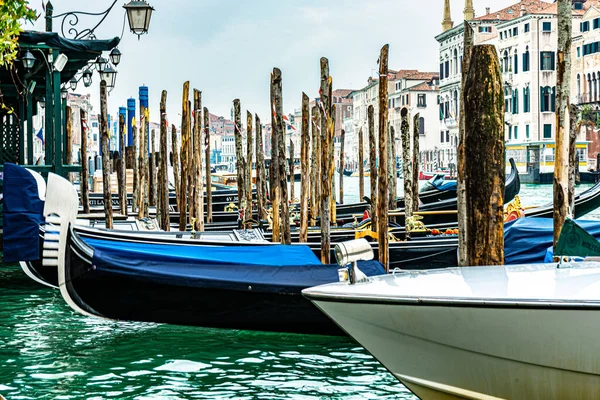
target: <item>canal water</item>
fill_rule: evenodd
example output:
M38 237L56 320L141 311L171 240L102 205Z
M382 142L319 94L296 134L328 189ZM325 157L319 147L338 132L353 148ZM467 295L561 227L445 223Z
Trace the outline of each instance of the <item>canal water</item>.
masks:
M36 285L14 265L0 269L0 393L8 399L201 399L209 398L266 399L417 399L361 347L348 338L267 333L184 327L144 323L115 322L80 316L68 308L57 291ZM521 195L524 205L542 204L551 200L552 186L523 185ZM357 178L345 178L346 202L355 200L358 189ZM587 218L600 220L600 214L596 211ZM588 185L578 187L578 192L587 189Z

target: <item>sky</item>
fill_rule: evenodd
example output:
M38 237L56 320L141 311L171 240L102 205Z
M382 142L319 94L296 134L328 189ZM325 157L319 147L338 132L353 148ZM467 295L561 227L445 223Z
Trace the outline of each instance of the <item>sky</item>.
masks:
M202 103L212 113L229 118L233 99L240 98L243 114L248 110L259 115L264 122L269 120L270 74L275 66L282 70L284 113L291 113L301 106L302 91L311 98L318 97L320 57L328 57L334 89L357 89L364 87L369 76L376 74L380 49L386 43L390 44L389 69L418 69L422 71L438 71L439 46L434 37L441 32L444 0L147 0L155 8L148 33L140 38L129 32L127 22L119 49L123 53L115 86L108 98L109 113L116 114L119 106L125 106L128 97L138 97L138 86L149 86L151 121L158 121L161 90L167 90L167 112L170 123L180 124L183 82L189 79L191 88L202 90ZM83 1L79 0L53 0L54 15L70 11L101 12L110 6L112 0ZM121 35L125 14L122 0L117 2L105 21L95 32L100 40ZM512 4L518 0L473 0L476 16L484 14L486 6L495 11ZM99 77L95 72L91 88L84 88L81 82L75 93L92 93L95 110L99 111ZM452 19L456 24L462 21L464 0L451 0ZM78 27L89 28L98 22L97 17L81 17ZM42 0L30 0L30 5L42 13ZM33 29L44 30L44 19L40 18ZM54 19L54 32L60 32L61 19Z

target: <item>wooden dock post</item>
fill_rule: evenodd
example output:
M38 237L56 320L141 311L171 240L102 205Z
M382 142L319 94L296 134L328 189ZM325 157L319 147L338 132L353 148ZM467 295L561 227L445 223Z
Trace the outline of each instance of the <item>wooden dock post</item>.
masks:
M179 203L178 205L180 217L179 222L179 231L185 231L187 227L187 203L188 189L187 185L188 181L188 160L190 140L190 128L188 124L189 118L189 81L185 81L183 85L182 102L181 144L181 152L180 156L181 160L181 175L180 184Z
M277 165L278 171L277 177L279 181L278 183L281 203L281 244L291 244L290 221L286 173L286 151L285 126L283 116L282 81L281 69L273 68L274 95L275 115L275 125L273 130L273 134L278 136L277 142L278 150L278 161Z
M173 123L171 126L172 150L172 162L174 179L174 183L176 198L176 203L179 209L180 205L180 200L181 196L180 191L181 190L180 183L180 170L179 166L180 164L179 155L179 148L177 138L177 128Z
M408 219L413 216L413 183L412 178L411 155L410 130L409 119L409 111L407 107L403 107L401 110L401 137L403 161L402 163L403 167L404 193L405 213L405 227L408 227Z
M395 153L395 130L392 124L388 122L388 183L389 187L388 194L388 209L394 210L396 209L397 187L397 175Z
M120 162L117 162L118 186L118 193L121 215L128 216L127 199L126 176L125 153L125 115L120 113L119 114L119 132L120 154Z
M160 201L159 218L161 229L166 231L170 231L170 222L169 191L168 166L169 153L168 148L168 129L166 115L167 90L163 90L161 94L160 111L161 120L160 131L160 153L161 151L159 180L160 194Z
M140 106L140 119L139 124L140 124L138 136L139 141L137 166L138 168L136 172L138 176L138 190L137 205L138 219L144 218L144 201L145 193L147 190L147 186L145 183L144 154L145 150L147 153L147 147L144 139L146 136L145 129L146 131L145 114L145 107Z
M381 49L379 61L379 127L379 161L377 208L377 214L379 254L379 262L383 264L387 273L389 269L388 207L389 199L386 195L388 188L388 164L389 160L388 151L388 141L389 135L387 134L388 122L388 59L389 45L385 44Z
M157 206L158 201L157 188L158 187L157 182L158 181L157 174L157 165L158 163L156 155L156 133L155 129L152 129L150 139L150 147L151 149L149 162L150 192L150 205Z
M302 114L301 137L301 180L300 203L300 222L299 243L306 243L308 240L308 216L309 212L308 205L310 180L309 173L309 164L310 166L309 155L310 138L309 133L309 97L304 93L302 93Z
M247 110L247 114L246 145L247 149L246 154L246 187L245 191L246 197L246 208L244 213L247 220L252 219L253 215L252 210L252 192L253 192L252 188L253 184L252 183L253 161L254 156L253 152L254 148L253 137L253 115ZM251 229L251 223L249 227Z
M321 100L320 104L321 112L321 201L321 261L325 264L330 264L330 236L331 214L332 181L329 177L330 163L330 153L329 149L333 150L333 144L334 126L332 122L331 89L332 78L329 74L329 64L327 58L323 57L320 60L320 88Z
M210 140L210 124L209 111L205 106L203 110L204 124L204 129L205 135L204 137L205 143L206 175L206 183L207 205L207 223L212 223L212 183L211 178L210 155L211 151Z
M103 169L102 167L103 183L104 207L106 222L106 228L111 229L113 228L112 197L110 187L110 163L109 158L110 156L108 144L109 140L109 133L107 117L107 88L106 81L102 80L100 83L100 105L101 109L100 118L100 131L101 137L102 157Z
M70 165L72 164L72 153L73 141L72 122L73 118L71 106L65 106L65 132L66 136L65 141L65 164ZM73 181L73 173L69 172L67 175L68 179L72 184Z
M571 130L570 125L570 90L572 23L572 3L568 0L558 0L558 40L557 63L556 96L556 113L555 136L556 136L553 189L554 193L554 245L556 246L564 223L569 214L569 196L568 192L569 172L569 138Z
M138 133L135 117L132 121L133 125L132 128L132 132L134 140L133 147L133 183L132 206L132 211L133 213L137 212L139 204L139 189L140 185L139 178L139 172L140 168L139 161L140 144L139 143L140 139Z
M458 222L459 235L458 238L458 266L467 266L467 232L466 223L467 211L466 200L465 167L464 163L466 158L465 145L464 147L465 127L464 96L464 88L466 77L470 64L471 54L474 43L474 32L472 27L469 22L465 21L464 26L463 60L462 69L462 80L460 94L460 109L457 157L457 200Z
M204 188L203 179L202 156L202 114L202 106L201 91L194 89L194 112L193 117L194 121L193 138L193 171L194 191L192 199L194 203L195 218L194 229L197 231L203 232L205 228L204 225ZM210 163L208 159L206 163Z
M419 211L419 170L420 152L419 143L420 119L420 115L418 112L413 118L413 137L412 158L413 162L412 167L412 208L413 212Z
M277 126L277 119L275 111L276 105L276 94L275 96L277 82L274 69L270 77L271 78L270 85L271 119L272 132L271 137L271 157L269 178L270 194L272 206L272 242L281 242L281 216L280 211L281 195L279 183L279 147L278 143L279 137ZM285 180L285 175L283 179Z
M266 171L263 140L262 127L261 121L258 115L255 115L255 119L256 139L255 143L256 147L256 185L258 217L259 221L267 220L266 209Z
M496 47L492 45L479 45L473 47L467 78L464 85L465 141L465 150L469 154L464 160L465 168L466 200L467 216L466 220L467 234L467 266L502 265L504 260L503 197L505 182L504 108L503 82Z
M569 114L570 118L569 144L568 148L569 162L568 185L568 208L574 216L575 208L575 187L576 183L579 183L579 160L576 148L577 134L579 130L578 119L578 106L570 103L570 110Z
M290 151L289 149L290 156L289 160L290 182L290 197L289 199L291 204L294 204L295 200L295 179L294 166L295 168L294 160L294 156L295 150L293 141L290 137Z
M359 131L358 144L358 158L359 180L359 201L363 201L365 195L364 186L364 134L362 126Z
M316 226L316 218L320 213L320 193L319 189L320 181L320 141L320 135L318 131L319 121L318 119L320 114L319 110L317 106L313 106L311 110L311 128L312 142L311 157L310 198L310 224L312 227Z
M342 129L340 139L340 146L339 169L339 203L344 205L344 175L345 167L344 163L345 157L344 151L345 135L345 131L346 130Z
M370 180L371 222L372 231L377 233L377 214L375 209L377 202L377 161L376 157L377 147L377 142L375 133L374 116L374 106L370 104L367 110L368 128L370 155Z
M242 127L241 118L241 108L239 99L235 99L233 102L234 108L234 131L236 154L237 185L238 199L238 208L240 212L241 222L248 218L245 214L246 206L246 169L243 147Z
M80 108L81 139L81 165L82 169L80 178L81 192L81 200L84 213L88 214L90 213L89 194L89 170L87 150L88 146L88 131L87 112Z
M188 97L188 102L186 126L188 131L187 152L186 162L187 198L186 202L188 210L187 211L187 223L192 225L192 220L196 218L196 212L194 198L195 189L194 184L194 172L195 168L194 164L193 143L194 137L192 127L192 122L193 114L192 103Z

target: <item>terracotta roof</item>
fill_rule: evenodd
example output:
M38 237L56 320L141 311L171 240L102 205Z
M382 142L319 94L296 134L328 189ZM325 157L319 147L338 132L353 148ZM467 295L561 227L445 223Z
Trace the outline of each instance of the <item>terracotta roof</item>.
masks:
M436 91L440 89L437 86L433 85L429 85L429 83L425 82L424 82L420 84L409 88L408 90L411 91Z
M349 95L353 90L347 89L337 89L332 91L332 95L334 96L338 96L345 97Z
M532 14L540 11L552 4L541 0L522 0L504 9L474 18L473 21L494 21L498 20L507 21L517 18L521 16L521 10L523 5L526 13Z
M550 14L557 15L558 13L558 3L552 3L540 10L532 11L531 14ZM596 5L597 6L599 4L591 4L594 2L590 1L585 2L587 3L583 3L583 8L585 9L579 10L572 10L572 14L575 15L583 15L592 5Z

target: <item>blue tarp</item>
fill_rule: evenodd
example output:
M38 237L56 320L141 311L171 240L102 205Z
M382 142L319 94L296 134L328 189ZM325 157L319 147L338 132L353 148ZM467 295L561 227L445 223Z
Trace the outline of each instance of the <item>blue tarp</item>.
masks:
M435 188L441 191L445 191L452 190L456 191L457 189L457 184L455 180L435 180L437 181L432 180L431 183Z
M338 281L338 265L322 265L308 246L288 246L278 245L256 246L218 246L151 244L112 241L86 238L85 242L94 249L93 263L97 272L118 275L134 276L141 281L187 286L232 290L299 294L302 289L314 286ZM359 269L369 276L385 274L383 266L377 261L359 263Z
M553 220L550 218L522 218L505 225L505 232L504 236L505 246L505 264L544 263L546 258L548 249L553 243ZM600 240L600 221L591 221L577 220L577 224L583 228L595 238Z
M3 232L4 262L11 262L35 260L40 259L39 250L39 227L43 220L44 201L40 197L38 182L34 176L35 173L15 164L4 163L4 228Z

